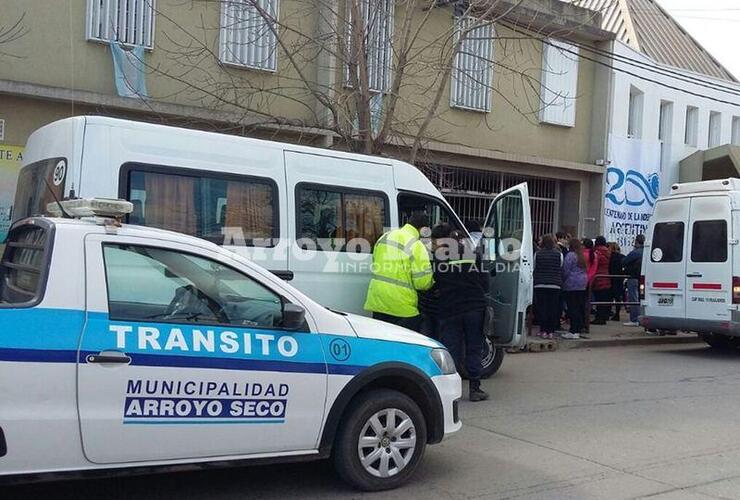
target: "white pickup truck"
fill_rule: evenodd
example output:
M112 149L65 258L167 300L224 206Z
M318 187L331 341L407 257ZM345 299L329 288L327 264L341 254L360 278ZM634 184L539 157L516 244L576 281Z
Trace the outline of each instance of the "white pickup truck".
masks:
M122 225L113 219L119 202L90 201L89 218L29 218L17 222L11 229L0 266L0 481L85 473L191 465L333 458L340 477L362 490L395 488L409 478L421 461L426 446L461 428L456 409L462 386L449 353L436 341L389 324L328 310L247 259L204 240L156 229Z

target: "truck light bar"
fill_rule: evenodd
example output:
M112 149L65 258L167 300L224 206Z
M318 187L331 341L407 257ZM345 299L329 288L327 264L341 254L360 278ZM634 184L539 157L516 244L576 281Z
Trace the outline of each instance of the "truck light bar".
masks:
M77 198L79 199L66 200L59 202L52 202L47 205L47 212L54 217L60 217L64 216L63 211L73 217L97 217L120 218L132 212L133 210L133 204L127 200L100 198Z

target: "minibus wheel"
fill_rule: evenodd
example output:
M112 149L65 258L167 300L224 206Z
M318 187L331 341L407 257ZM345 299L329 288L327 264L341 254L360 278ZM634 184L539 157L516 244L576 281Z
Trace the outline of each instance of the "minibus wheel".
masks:
M713 348L726 350L729 349L734 349L740 346L740 339L723 335L713 334L701 334L700 337L709 345Z
M489 337L485 337L481 357L481 378L486 379L495 374L501 366L505 355L505 350L503 347L495 345ZM463 362L463 366L459 367L459 373L463 379L468 379L467 371Z

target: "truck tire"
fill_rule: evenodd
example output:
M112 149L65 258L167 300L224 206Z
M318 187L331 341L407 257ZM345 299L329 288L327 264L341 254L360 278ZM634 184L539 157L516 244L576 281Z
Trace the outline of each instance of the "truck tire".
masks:
M333 453L333 462L338 475L347 483L363 491L378 491L396 488L408 480L421 462L426 448L427 434L425 418L418 406L411 398L397 391L386 389L379 389L363 393L354 400L343 416L336 438Z
M482 356L481 378L486 379L495 374L499 369L503 361L505 354L505 350L503 347L494 345L490 338L486 337L484 341ZM460 374L462 378L467 379L468 377L467 371L464 365L460 367Z
M740 346L740 339L723 335L711 334L701 334L700 337L708 344L713 348L717 349L726 350L735 349Z

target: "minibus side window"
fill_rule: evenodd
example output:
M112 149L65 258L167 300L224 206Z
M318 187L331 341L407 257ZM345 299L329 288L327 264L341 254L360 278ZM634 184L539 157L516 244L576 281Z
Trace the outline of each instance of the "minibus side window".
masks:
M23 167L19 173L12 215L14 221L27 217L47 214L46 205L53 202L55 197L60 200L64 198L64 190L67 171L67 163L65 158L53 158L36 162Z
M681 262L683 258L684 222L666 222L656 224L654 228L652 242L651 258L652 262L670 263Z
M279 238L277 188L273 182L267 179L209 173L166 167L147 166L135 164L124 166L123 174L128 178L125 195L133 204L134 208L128 219L128 223L166 229L203 238L217 244L237 246L274 246Z
M442 222L450 223L456 229L463 229L459 225L456 218L452 214L450 210L439 201L431 197L407 193L401 193L398 197L399 219L399 225L402 226L408 221L412 214L417 212L426 213L429 218L429 227L433 227Z
M727 259L727 224L725 220L706 220L693 222L692 233L692 237L691 258L692 262L725 262Z
M298 209L297 238L302 248L309 249L370 253L373 246L388 224L388 200L382 193L329 186L299 184L296 190L296 202Z

